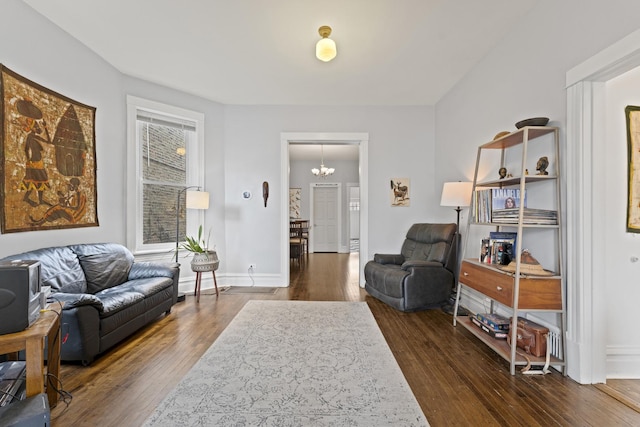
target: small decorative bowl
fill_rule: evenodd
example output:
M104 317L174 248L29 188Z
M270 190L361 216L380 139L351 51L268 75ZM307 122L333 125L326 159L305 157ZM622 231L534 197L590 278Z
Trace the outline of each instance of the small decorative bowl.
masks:
M549 122L549 118L545 117L537 117L535 118L531 118L520 121L515 124L515 127L519 129L526 126L544 126Z

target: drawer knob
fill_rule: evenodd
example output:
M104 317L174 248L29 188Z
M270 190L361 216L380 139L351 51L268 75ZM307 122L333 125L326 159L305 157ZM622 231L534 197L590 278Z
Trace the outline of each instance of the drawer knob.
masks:
M496 289L497 291L501 291L504 289L500 286L497 286Z
M463 274L465 277L470 275L469 274L468 272L467 272L463 272Z

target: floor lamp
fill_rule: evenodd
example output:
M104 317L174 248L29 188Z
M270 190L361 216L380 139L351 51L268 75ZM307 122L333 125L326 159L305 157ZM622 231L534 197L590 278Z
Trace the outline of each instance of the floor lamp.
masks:
M186 198L185 205L187 209L209 209L209 192L200 191L200 186L188 186L178 191L176 210L176 237L175 262L178 263L178 256L180 237L180 202L182 194L186 192ZM193 188L197 188L197 191L187 191Z
M455 206L455 210L457 213L457 226L456 231L459 235L460 229L460 216L461 208L470 206L472 186L472 182L446 182L443 186L440 206Z
M461 242L460 229L460 214L462 207L466 207L470 206L472 189L472 182L444 182L441 198L441 206L452 206L457 213L457 225L455 234L457 255L455 272L454 275L455 282L451 297L452 301L455 301L456 287L459 271L460 257L462 252L460 249ZM453 313L453 307L452 305L444 311Z

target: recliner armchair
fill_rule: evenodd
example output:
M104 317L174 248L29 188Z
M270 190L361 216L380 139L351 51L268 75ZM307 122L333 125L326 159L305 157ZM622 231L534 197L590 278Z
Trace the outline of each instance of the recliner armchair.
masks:
M457 264L457 241L456 224L424 224L412 224L406 235L400 254L375 254L374 259L366 264L364 270L366 283L365 288L370 295L403 312L409 312L438 307L447 301L454 287Z

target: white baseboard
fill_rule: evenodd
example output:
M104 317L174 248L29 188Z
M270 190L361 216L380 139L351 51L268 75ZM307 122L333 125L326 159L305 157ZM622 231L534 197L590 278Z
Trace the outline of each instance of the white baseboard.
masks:
M239 274L235 275L229 274L216 274L216 279L218 288L229 286L245 286L268 287L288 287L283 282L281 275L277 274L264 274L258 275L254 274L252 278L246 274ZM185 293L192 292L195 288L195 275L190 275L185 277L181 277L179 284L179 292ZM213 275L208 273L203 273L201 281L201 290L214 289Z
M607 364L607 379L640 379L640 346L607 346L606 366Z

